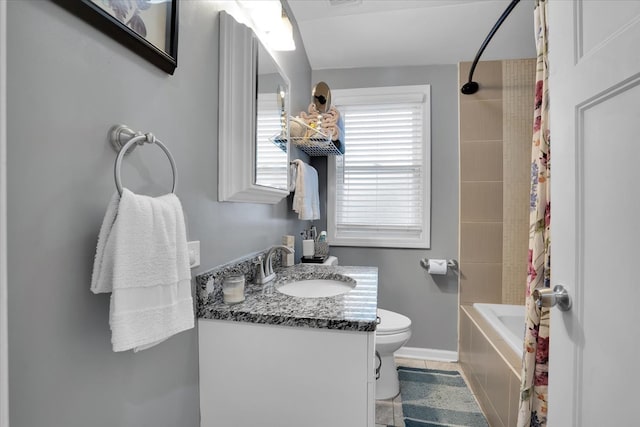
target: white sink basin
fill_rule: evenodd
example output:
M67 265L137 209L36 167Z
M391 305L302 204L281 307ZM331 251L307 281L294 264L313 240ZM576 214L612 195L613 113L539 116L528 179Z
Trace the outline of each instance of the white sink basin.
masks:
M344 281L332 279L311 279L309 280L302 280L283 284L275 289L280 292L290 296L311 298L322 297L327 297L340 295L348 292L355 288L355 281Z

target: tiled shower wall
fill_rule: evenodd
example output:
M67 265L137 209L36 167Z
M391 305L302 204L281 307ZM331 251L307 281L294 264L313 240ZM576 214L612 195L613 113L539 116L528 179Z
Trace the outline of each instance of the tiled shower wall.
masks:
M503 77L503 244L502 287L502 304L524 304L527 272L530 193L530 172L536 59L502 61Z
M532 131L535 59L521 60L489 61L479 63L474 73L474 80L480 83L480 90L474 95L460 95L460 272L460 304L470 304L476 302L523 304L527 257L530 147ZM459 69L460 85L466 82L471 63L461 63Z

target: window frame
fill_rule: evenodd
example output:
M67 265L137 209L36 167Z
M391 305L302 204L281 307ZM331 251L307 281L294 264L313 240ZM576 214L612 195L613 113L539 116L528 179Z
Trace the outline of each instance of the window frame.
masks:
M355 235L346 236L344 232L340 236L337 232L337 195L336 156L329 156L327 164L327 239L332 246L371 247L429 249L431 241L431 113L431 85L408 85L404 86L374 87L346 89L332 89L332 103L340 111L340 105L362 105L376 103L380 104L389 103L415 102L422 98L423 109L422 120L422 187L423 207L421 227L421 232L409 238L405 232L394 236L387 232L376 233L372 231L371 236ZM345 146L347 156L349 151L349 141L346 137Z

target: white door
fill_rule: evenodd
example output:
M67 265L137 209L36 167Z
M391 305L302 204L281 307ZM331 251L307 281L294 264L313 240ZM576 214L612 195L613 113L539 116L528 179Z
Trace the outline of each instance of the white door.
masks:
M551 328L549 390L549 425L553 427L640 426L638 414L640 403L640 264L640 1L549 0L549 35L552 223L551 228L552 254L552 286L562 284L567 288L573 300L573 308L565 313L552 308Z

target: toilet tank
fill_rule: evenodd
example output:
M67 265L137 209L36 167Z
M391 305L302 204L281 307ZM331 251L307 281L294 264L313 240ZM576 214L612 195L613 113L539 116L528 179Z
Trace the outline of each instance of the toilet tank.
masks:
M337 266L338 264L338 258L334 256L329 256L326 261L321 264L324 265Z

